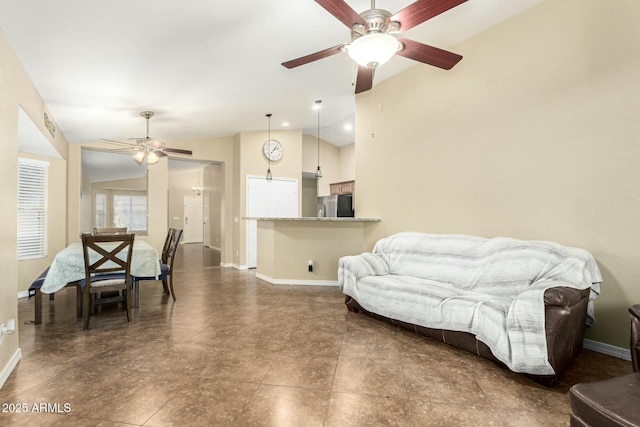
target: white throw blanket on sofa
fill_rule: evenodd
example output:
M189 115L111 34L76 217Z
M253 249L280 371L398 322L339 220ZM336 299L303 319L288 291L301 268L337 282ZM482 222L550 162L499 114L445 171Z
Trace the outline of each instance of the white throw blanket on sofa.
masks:
M419 233L400 233L381 240L375 245L374 252L341 258L339 266L339 282L344 294L354 297L365 310L387 317L430 328L469 332L490 347L494 355L513 371L541 375L553 375L554 371L547 359L544 295L546 289L556 286L584 289L591 288L588 319L593 320L592 300L599 295L600 272L592 255L583 249L565 247L552 242L524 241L507 238L486 238L463 235L443 235Z

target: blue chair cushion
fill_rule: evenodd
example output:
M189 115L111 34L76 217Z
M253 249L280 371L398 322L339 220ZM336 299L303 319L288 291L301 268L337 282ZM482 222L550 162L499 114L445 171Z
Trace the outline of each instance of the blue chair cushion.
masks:
M28 290L28 299L29 299L36 294L36 289L40 289L41 288L49 270L48 266L38 277L38 278L33 281Z
M170 271L170 269L169 265L162 263L161 264L161 273L160 277L162 277L158 280L166 280L167 277Z

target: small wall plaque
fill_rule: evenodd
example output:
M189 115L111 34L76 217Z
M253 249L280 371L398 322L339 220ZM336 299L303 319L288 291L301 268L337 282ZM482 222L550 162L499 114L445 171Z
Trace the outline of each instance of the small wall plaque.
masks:
M44 124L50 133L52 137L55 137L55 129L56 131L55 125L48 117L47 113L45 111L44 116Z

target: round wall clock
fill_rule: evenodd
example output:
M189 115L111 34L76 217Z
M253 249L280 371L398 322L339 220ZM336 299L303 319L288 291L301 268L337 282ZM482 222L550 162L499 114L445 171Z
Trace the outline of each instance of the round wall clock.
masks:
M263 146L263 153L266 158L272 161L278 161L282 159L283 155L283 148L282 144L278 141L274 139L270 139L265 142Z

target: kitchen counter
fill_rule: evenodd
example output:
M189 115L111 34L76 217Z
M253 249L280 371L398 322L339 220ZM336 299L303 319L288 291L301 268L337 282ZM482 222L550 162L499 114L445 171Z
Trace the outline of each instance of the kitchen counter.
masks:
M245 219L261 221L315 221L340 222L379 222L382 220L379 218L355 217L246 217L242 219Z
M304 217L292 218L270 217L249 217L245 219L257 221L257 262L256 277L273 284L338 286L338 264L341 257L349 255L357 255L371 249L364 247L365 235L373 231L380 224L381 218L343 217ZM310 263L312 267L309 272Z

